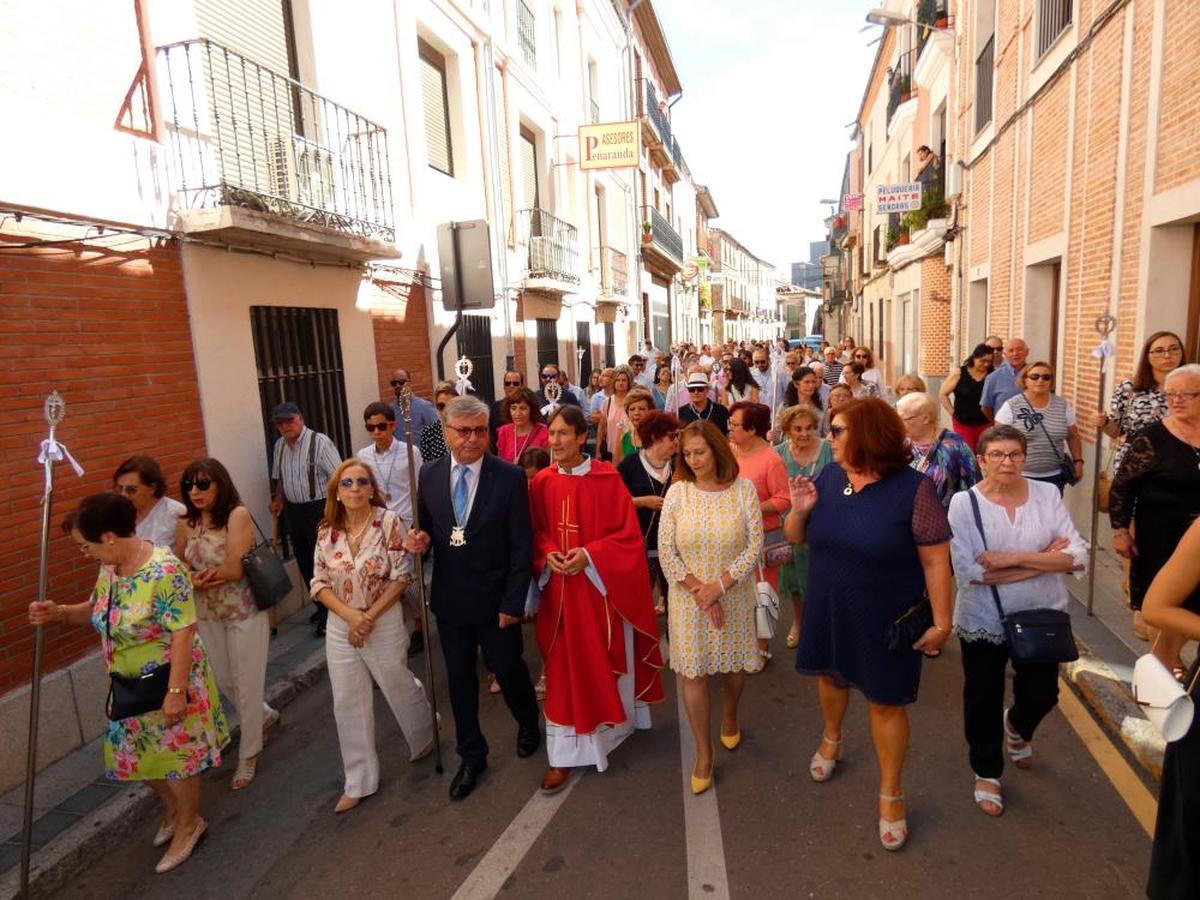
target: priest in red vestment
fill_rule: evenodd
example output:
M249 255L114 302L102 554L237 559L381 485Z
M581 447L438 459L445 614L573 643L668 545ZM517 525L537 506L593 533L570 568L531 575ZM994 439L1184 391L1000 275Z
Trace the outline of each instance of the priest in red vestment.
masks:
M665 698L659 671L663 663L643 540L630 496L613 465L581 455L588 427L579 408L567 406L554 411L549 423L549 444L554 464L537 474L530 485L534 539L534 568L542 592L535 627L545 666L546 692L544 707L550 767L541 789L550 794L564 787L571 766L595 765L602 772L607 766L607 754L636 728L650 728L649 704Z

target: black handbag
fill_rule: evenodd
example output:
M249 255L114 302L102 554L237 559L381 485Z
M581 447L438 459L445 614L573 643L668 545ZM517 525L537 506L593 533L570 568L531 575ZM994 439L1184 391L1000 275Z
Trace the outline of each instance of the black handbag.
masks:
M109 671L109 689L106 705L106 713L109 721L117 721L161 709L169 690L170 662L161 664L147 672L134 676L129 676ZM110 584L109 601L104 613L105 632L110 644L112 639L110 613L113 602L114 592Z
M1046 608L1036 608L1005 615L996 585L990 585L991 594L1005 632L1010 656L1014 661L1034 663L1062 663L1076 660L1080 656L1073 635L1070 617L1067 612ZM974 520L986 551L987 543L977 498L973 489L966 491L971 503Z
M293 585L283 563L251 515L252 521L262 540L242 556L243 572L250 586L258 610L266 610L272 608L291 592Z
M929 598L925 597L918 603L910 607L890 623L885 635L885 646L889 653L896 654L906 651L913 651L913 644L923 636L934 624L932 608Z

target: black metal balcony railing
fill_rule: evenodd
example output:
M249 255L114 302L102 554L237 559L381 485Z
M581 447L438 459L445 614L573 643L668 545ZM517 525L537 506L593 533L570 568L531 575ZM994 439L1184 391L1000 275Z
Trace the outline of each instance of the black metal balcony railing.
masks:
M628 281L628 260L626 254L609 246L601 246L601 279L602 291L605 295L614 296L623 296L627 293Z
M917 41L916 52L918 56L934 32L934 27L939 20L943 20L948 17L947 0L919 0L916 18L917 26Z
M597 124L600 122L600 109L598 101L593 98L590 101L590 106L591 124Z
M536 67L536 30L534 13L523 0L517 0L517 19L518 45L527 64L531 67Z
M652 82L647 79L642 79L644 83L644 90L640 96L643 104L640 110L640 114L649 118L664 146L669 147L673 139L670 121L664 111L660 108L656 92Z
M683 262L683 244L680 235L660 213L652 207L643 207L643 230L646 222L650 223L651 242L680 264Z
M578 260L578 240L576 227L540 209L526 209L517 211L517 224L521 242L527 246L527 266L529 278L548 278L577 284L580 280Z
M182 207L238 206L368 237L395 241L386 130L291 79L208 39L198 39L162 46L156 50L168 144L172 187Z
M889 74L889 97L886 116L889 125L897 108L905 101L910 98L913 91L912 78L912 70L917 51L912 49L900 55L897 59Z
M678 141L673 138L671 142L671 155L677 169L683 169L683 162L682 153Z
M979 133L992 119L993 72L994 68L994 34L987 42L976 59L975 66L975 131Z

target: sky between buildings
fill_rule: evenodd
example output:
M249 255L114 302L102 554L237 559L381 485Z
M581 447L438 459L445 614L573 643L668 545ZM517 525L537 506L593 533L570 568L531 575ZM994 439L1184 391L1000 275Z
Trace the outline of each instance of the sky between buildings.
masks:
M822 222L829 210L818 201L838 196L851 132L877 45L869 43L880 35L879 27L860 34L870 4L851 0L655 0L683 88L683 95L672 109L672 124L694 179L711 187L721 216L718 221L753 252L788 273L790 262L808 259L808 242L826 236Z

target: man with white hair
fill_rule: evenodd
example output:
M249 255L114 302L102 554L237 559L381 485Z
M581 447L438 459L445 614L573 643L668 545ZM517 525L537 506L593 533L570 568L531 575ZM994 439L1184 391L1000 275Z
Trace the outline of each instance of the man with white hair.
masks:
M814 359L808 364L808 368L814 372L822 382L819 391L823 408L827 407L829 393L831 389L830 385L825 379L825 367L823 363Z

